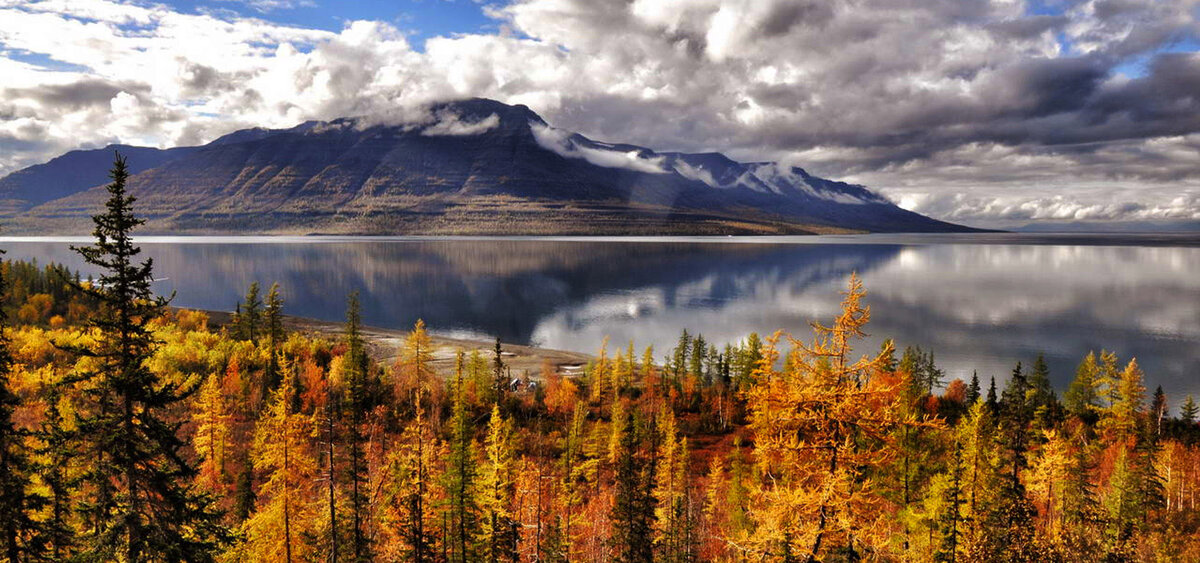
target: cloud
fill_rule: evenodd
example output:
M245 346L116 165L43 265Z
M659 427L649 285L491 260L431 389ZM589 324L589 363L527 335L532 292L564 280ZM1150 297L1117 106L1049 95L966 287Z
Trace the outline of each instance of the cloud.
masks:
M573 133L538 123L529 123L537 144L564 157L583 159L594 165L609 168L619 168L648 173L659 174L670 173L663 166L664 157L644 157L636 150L624 150L593 147L576 141Z
M400 30L382 21L352 21L336 34L234 15L179 12L165 6L108 0L0 1L0 72L6 77L0 103L0 173L50 158L65 149L119 140L163 146L204 141L245 126L286 127L307 120L351 116L402 121L429 102L479 96L528 105L554 126L596 138L626 141L663 150L722 151L742 160L787 160L816 174L866 184L894 198L961 203L962 208L931 206L927 212L950 219L1007 213L1008 205L975 206L970 200L1045 203L1057 195L1087 208L1120 197L1152 207L1190 193L1200 181L1200 107L1199 0L1069 0L1053 3L1054 13L1036 13L1022 0L516 0L484 7L501 31L431 38L415 49ZM560 149L618 166L655 167L634 154L558 145ZM1150 213L1113 208L1114 219Z
M482 134L495 128L500 124L499 116L493 113L486 117L477 121L464 121L462 117L452 112L448 112L437 116L437 122L421 131L421 135L428 136L466 136Z

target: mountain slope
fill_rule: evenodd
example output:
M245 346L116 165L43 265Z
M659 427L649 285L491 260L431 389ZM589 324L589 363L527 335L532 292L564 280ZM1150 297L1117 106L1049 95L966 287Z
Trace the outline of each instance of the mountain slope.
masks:
M738 163L718 154L659 153L639 146L602 143L552 127L527 108L476 99L434 106L423 119L389 124L347 119L306 123L288 130L243 130L201 147L178 149L131 177L128 189L139 198L138 211L149 219L146 232L243 232L416 234L701 234L967 230L903 210L865 188L815 177L801 169L769 163ZM104 195L98 183L81 181L71 193L36 203L8 221L16 231L74 231L99 207ZM144 154L130 155L131 166Z

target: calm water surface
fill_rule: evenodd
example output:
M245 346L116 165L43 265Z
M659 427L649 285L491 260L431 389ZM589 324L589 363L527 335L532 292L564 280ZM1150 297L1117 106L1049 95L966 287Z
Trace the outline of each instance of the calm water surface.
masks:
M441 334L501 338L505 341L592 352L606 335L620 347L631 340L665 353L684 327L718 344L780 329L807 336L809 320L829 320L836 311L847 276L856 270L865 281L873 317L862 352L874 351L883 337L933 350L949 375L968 378L975 369L1002 382L1017 361L1028 362L1045 352L1060 390L1071 380L1075 366L1088 350L1106 348L1139 360L1152 386L1162 384L1176 406L1188 392L1200 396L1200 237L1191 236L1000 235L841 236L827 237L575 239L559 238L372 238L202 237L140 239L145 254L155 259L156 291L176 294L174 305L230 311L251 281L280 282L289 314L329 320L343 319L346 294L360 291L365 322L382 327L410 327L418 317ZM0 244L14 258L61 262L88 273L65 239L2 238Z

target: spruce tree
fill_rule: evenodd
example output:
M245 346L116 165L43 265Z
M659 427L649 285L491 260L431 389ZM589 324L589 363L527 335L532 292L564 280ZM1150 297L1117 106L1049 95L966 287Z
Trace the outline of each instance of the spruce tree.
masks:
M47 550L41 528L33 514L48 502L46 498L34 492L31 486L34 466L31 460L29 447L26 441L28 432L16 426L13 419L14 410L20 405L20 399L10 390L9 381L13 365L5 310L0 306L0 557L12 563L39 559L44 556ZM5 297L7 287L0 268L0 297Z
M285 336L282 324L282 318L283 300L279 293L279 283L273 283L269 289L265 305L265 329L271 345L273 349L282 343Z
M82 539L85 559L135 561L210 561L228 533L219 523L219 515L212 507L212 499L198 491L193 480L197 472L182 456L184 443L177 434L181 423L167 419L168 413L190 393L175 383L162 381L146 364L158 344L149 324L163 314L167 301L151 291L153 260L137 261L140 251L131 238L131 231L144 222L133 214L132 205L136 199L124 191L128 172L125 159L118 154L112 169L105 211L93 217L95 245L73 248L88 263L103 272L96 283L75 288L100 304L89 325L98 333L92 346L70 348L79 354L94 359L95 371L75 374L74 380L89 382L79 389L89 405L79 413L76 427L90 464L82 478L87 485L81 509L89 526Z
M973 371L972 378L965 399L965 403L968 408L980 399L981 395L981 388L978 377L977 371Z
M614 560L623 563L649 563L654 561L653 536L655 524L655 500L651 490L655 479L655 464L646 462L639 453L641 442L636 424L631 415L625 413L619 438L619 449L615 470L615 498L610 514L612 533L611 541L614 552Z
M343 381L347 388L348 427L345 435L350 461L347 471L350 488L350 506L353 526L352 547L355 561L369 561L371 556L367 538L364 532L368 510L365 490L367 486L367 466L363 449L365 438L361 432L370 404L369 363L361 333L361 323L360 306L357 292L350 294L348 300L346 334L347 351L343 360Z
M252 282L249 287L244 301L240 307L241 332L240 336L242 339L257 343L261 330L262 303L258 293L260 291L258 282Z
M1197 415L1200 414L1200 408L1195 401L1192 395L1189 394L1180 408L1180 420L1187 424L1189 427L1195 423L1197 419Z

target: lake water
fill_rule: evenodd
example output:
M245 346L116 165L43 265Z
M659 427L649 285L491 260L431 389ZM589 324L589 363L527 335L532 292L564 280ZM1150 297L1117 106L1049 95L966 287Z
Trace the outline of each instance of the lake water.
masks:
M174 305L230 311L252 281L281 284L288 314L341 321L347 293L359 290L366 324L406 329L421 317L436 332L593 353L606 335L615 346L653 344L661 358L684 328L718 344L780 329L807 336L809 320L829 320L836 312L847 277L856 270L865 282L873 317L862 352L874 351L883 337L932 350L949 375L969 379L973 370L1002 382L1018 360L1028 363L1045 352L1057 387L1064 388L1087 350L1108 348L1125 359L1136 356L1148 375L1148 388L1161 383L1176 406L1188 392L1200 396L1200 238L1195 235L1115 236L980 234L975 235L849 236L744 238L498 238L150 237L140 239L145 254L155 259L156 291L176 294ZM0 238L9 258L61 262L89 273L69 247L71 239Z

